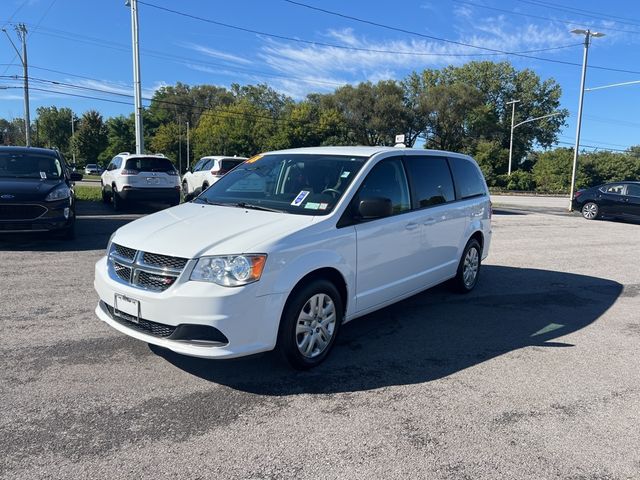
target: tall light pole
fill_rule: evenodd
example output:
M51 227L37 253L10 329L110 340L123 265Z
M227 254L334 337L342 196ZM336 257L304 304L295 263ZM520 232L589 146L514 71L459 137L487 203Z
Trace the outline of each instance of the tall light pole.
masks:
M515 116L515 105L521 101L519 100L513 100L507 103L507 105L511 104L512 106L511 124L510 141L509 157L508 172L509 177L511 174L512 163L513 143L514 122Z
M30 146L30 117L29 94L28 68L26 39L27 35L27 30L25 25L21 23L15 27L15 29L19 36L22 44L22 54L17 48L4 28L1 29L6 35L20 59L23 66L24 111L25 119L24 117L25 129L25 142L26 146Z
M569 212L573 209L572 203L575 184L580 138L581 126L583 103L588 55L588 51L590 44L591 37L598 38L603 37L604 33L594 32L590 30L576 29L571 31L571 33L585 35L584 45L583 64L582 69L580 89L576 131L576 137L573 160L571 182L569 197Z
M140 70L139 47L138 20L138 13L137 0L126 0L125 5L130 6L131 14L132 36L133 62L134 98L135 135L136 139L136 154L144 153L143 125L142 116L141 89Z
M190 167L190 125L188 120L186 123L186 167L188 167L184 170L188 170Z
M73 140L75 132L74 119L74 114L72 110L71 115L71 141L73 142ZM76 161L75 152L75 148L73 148L73 143L72 145L72 157L74 166L75 168Z

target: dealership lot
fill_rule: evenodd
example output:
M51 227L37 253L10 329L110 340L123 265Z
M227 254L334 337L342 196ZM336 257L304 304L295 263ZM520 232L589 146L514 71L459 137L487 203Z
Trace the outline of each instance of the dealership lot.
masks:
M306 374L290 370L272 354L220 363L182 357L123 336L97 320L94 314L93 268L114 229L150 210L133 210L117 216L107 207L80 208L76 241L0 238L0 325L2 329L0 387L0 477L5 478L345 478L640 478L640 272L636 255L640 245L640 224L590 221L552 209L497 210L493 224L493 244L476 291L462 297L441 286L346 325L329 360Z

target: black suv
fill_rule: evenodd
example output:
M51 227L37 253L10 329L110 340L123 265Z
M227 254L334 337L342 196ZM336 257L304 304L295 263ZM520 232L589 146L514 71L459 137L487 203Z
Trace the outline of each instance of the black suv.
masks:
M13 232L32 232L57 231L67 238L72 238L74 234L75 216L75 196L72 182L83 179L81 174L73 172L60 152L50 149L27 147L10 147L0 146L0 233Z

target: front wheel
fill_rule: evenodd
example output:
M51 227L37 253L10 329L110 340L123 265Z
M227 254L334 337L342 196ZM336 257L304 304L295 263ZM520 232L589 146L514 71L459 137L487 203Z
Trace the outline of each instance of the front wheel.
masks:
M281 321L278 339L278 349L292 367L303 370L312 368L320 364L328 355L335 342L343 317L343 303L338 291L332 283L322 278L311 282L295 292L288 300Z
M453 280L453 285L456 290L461 293L468 293L473 290L477 283L480 271L481 263L481 254L482 250L479 243L476 239L471 239L465 247L458 267L456 275Z
M581 211L582 215L585 219L589 220L593 220L599 218L599 209L598 205L594 202L588 202L583 205Z

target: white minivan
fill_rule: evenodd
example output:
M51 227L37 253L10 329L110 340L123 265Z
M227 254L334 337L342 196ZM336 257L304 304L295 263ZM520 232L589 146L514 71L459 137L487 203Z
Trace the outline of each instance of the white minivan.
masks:
M440 151L383 147L320 147L276 151L253 157L227 174L193 201L141 218L118 229L108 243L107 254L95 264L95 288L100 298L96 311L99 318L123 333L182 354L206 358L233 358L278 348L295 368L311 368L326 358L335 342L341 325L448 280L462 292L471 291L477 283L481 262L487 255L491 239L491 205L486 183L476 162L466 155Z

